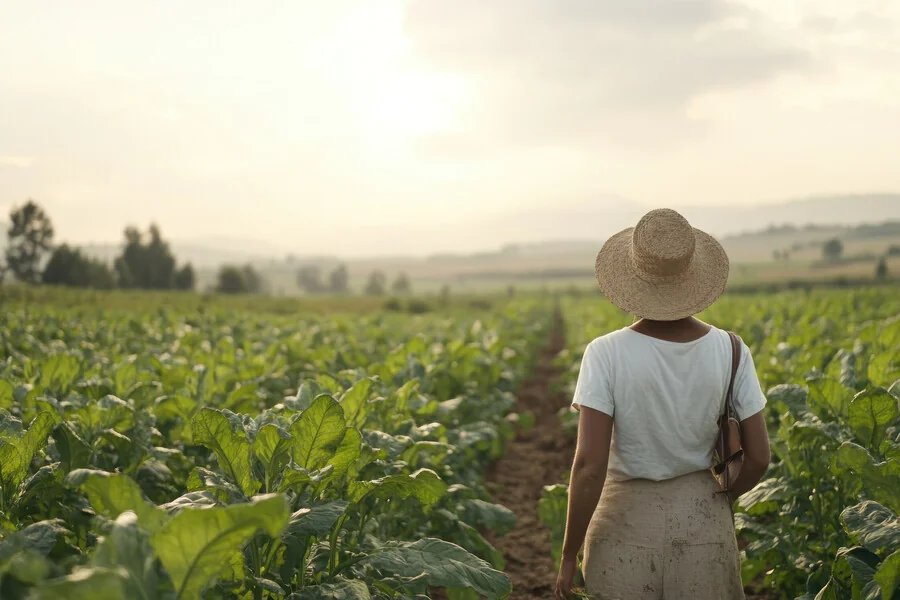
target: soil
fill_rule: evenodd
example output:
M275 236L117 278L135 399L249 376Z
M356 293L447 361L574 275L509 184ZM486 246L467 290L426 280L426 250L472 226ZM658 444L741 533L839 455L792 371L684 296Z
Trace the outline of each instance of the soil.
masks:
M550 531L538 520L537 509L543 486L558 483L571 467L576 439L563 433L556 413L570 402L565 393L552 391L552 387L560 375L560 370L551 363L564 346L563 325L558 318L548 343L543 351L532 373L517 392L518 412L532 412L535 418L533 427L520 432L516 438L508 443L505 456L494 463L487 473L486 486L492 495L494 501L507 507L517 515L516 528L501 537L487 537L502 552L506 560L506 572L512 580L513 592L510 598L514 600L547 599L552 597L556 579L556 569L550 553L551 543Z
M512 600L544 600L552 598L557 572L550 552L551 532L538 520L537 509L543 486L560 482L571 466L575 448L575 437L564 433L557 415L559 410L569 404L569 397L555 385L562 371L553 365L553 360L564 347L564 324L558 315L549 340L532 373L517 392L517 411L533 413L535 419L532 428L522 430L507 445L506 454L489 468L486 478L486 486L495 501L516 513L517 521L513 530L499 537L486 531L486 537L506 558L505 571L512 581ZM747 591L747 600L766 600L772 597Z

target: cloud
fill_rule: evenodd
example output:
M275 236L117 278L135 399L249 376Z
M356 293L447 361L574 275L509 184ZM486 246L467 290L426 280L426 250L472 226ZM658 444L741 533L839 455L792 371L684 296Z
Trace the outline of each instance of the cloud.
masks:
M0 166L6 166L18 168L28 168L32 166L33 162L33 158L24 156L8 156L0 155Z
M467 120L470 129L504 144L570 144L606 138L616 143L682 137L698 127L686 114L690 101L704 93L745 87L768 81L782 74L809 68L812 58L764 14L751 8L718 0L627 0L456 0L411 0L405 24L417 53L431 68L469 76L476 94Z

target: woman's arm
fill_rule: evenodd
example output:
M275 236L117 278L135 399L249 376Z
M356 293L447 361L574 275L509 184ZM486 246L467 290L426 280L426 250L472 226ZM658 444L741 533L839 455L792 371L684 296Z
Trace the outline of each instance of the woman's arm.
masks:
M767 471L770 460L770 449L766 423L763 410L740 422L741 424L741 443L743 451L743 461L740 471L729 492L732 501L755 487Z
M577 555L583 544L589 524L600 498L606 477L613 424L613 418L606 414L582 405L580 411L577 446L569 484L568 508L562 562L557 583L556 598L565 598L569 594L577 562Z

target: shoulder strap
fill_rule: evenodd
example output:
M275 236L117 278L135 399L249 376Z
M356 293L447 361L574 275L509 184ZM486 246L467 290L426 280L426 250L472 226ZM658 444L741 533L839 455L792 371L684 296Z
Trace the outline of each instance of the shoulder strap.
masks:
M740 365L742 349L740 337L729 330L728 334L731 342L732 356L731 370L730 379L725 401L725 416L726 420L731 417L734 410L733 403L733 394L735 381L737 372Z

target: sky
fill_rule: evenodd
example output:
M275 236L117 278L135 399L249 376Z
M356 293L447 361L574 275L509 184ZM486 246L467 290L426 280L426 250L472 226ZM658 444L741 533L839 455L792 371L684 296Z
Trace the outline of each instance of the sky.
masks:
M900 4L894 1L794 0L319 0L268 1L0 0L0 214L31 197L44 206L54 220L58 239L76 243L117 242L125 225L159 223L166 237L181 240L252 240L289 251L345 254L424 252L495 247L511 239L541 238L540 219L522 219L520 214L584 214L586 207L713 205L767 203L811 195L900 191Z

